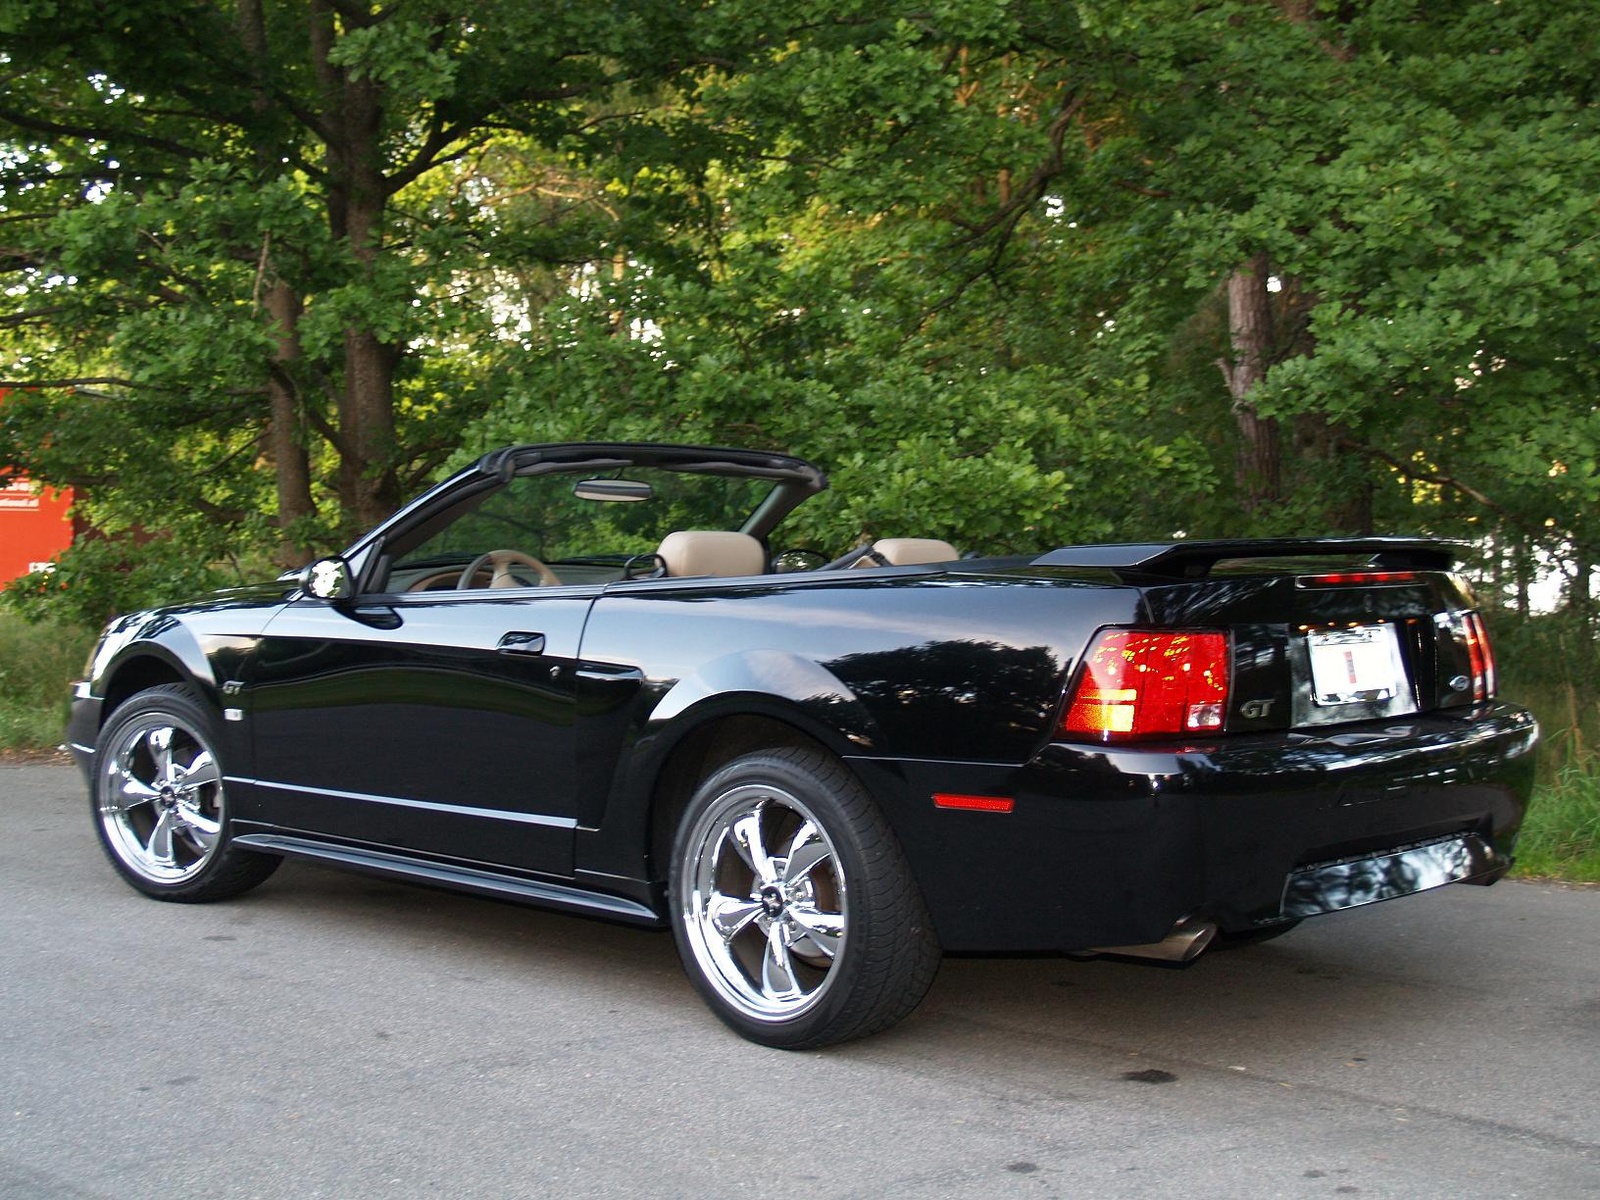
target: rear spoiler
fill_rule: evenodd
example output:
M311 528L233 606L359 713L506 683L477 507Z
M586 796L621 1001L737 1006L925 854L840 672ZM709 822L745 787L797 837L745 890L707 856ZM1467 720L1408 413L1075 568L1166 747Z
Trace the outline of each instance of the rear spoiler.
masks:
M1106 569L1122 577L1162 580L1188 580L1206 577L1221 561L1278 558L1365 556L1374 568L1390 570L1449 570L1458 558L1454 544L1434 540L1387 537L1360 538L1199 540L1155 543L1070 546L1051 551L1033 560L1031 566Z

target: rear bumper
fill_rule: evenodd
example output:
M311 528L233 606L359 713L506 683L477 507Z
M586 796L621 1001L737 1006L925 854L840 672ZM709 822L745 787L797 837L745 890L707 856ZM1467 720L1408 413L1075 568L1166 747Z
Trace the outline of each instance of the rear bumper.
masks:
M1052 744L1026 766L860 758L852 763L881 800L907 854L945 949L960 951L1068 950L1159 941L1182 919L1213 920L1223 931L1240 931L1420 891L1452 881L1491 883L1506 872L1531 788L1537 727L1530 714L1508 705L1486 705L1460 712L1369 723L1307 734L1220 738L1205 744L1124 748ZM945 792L1013 798L1009 814L935 808L932 796Z

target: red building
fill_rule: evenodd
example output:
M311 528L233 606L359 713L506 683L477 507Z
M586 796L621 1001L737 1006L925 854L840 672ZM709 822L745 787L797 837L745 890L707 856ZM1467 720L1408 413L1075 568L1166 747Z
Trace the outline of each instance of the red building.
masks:
M70 515L72 492L37 487L24 476L0 474L0 587L18 577L47 565L53 556L67 548L72 542L73 526ZM0 389L0 404L6 393Z

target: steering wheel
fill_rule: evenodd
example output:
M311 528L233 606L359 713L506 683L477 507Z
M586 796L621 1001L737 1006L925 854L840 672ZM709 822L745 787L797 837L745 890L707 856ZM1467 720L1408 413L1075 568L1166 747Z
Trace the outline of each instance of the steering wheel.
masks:
M510 567L513 563L531 568L537 572L540 586L560 586L562 581L551 568L539 560L516 549L495 549L479 555L462 571L456 584L457 590L467 590L473 588L473 578L487 566L492 568L489 588L505 588L526 586L510 572Z

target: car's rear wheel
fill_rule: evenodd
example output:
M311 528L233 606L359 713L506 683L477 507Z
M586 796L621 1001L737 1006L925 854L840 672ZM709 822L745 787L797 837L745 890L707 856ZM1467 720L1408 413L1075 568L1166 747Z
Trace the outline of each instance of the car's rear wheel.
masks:
M925 994L936 972L941 953L919 893L893 834L861 786L840 763L817 751L787 747L743 757L724 765L700 785L683 813L674 843L670 878L675 934L681 957L695 985L722 1021L750 1040L784 1049L812 1048L877 1032L909 1015Z
M235 896L261 883L278 867L278 857L232 848L224 780L208 713L181 685L165 685L142 691L117 708L99 735L91 800L101 843L112 864L129 884L150 896L171 901L200 902Z

